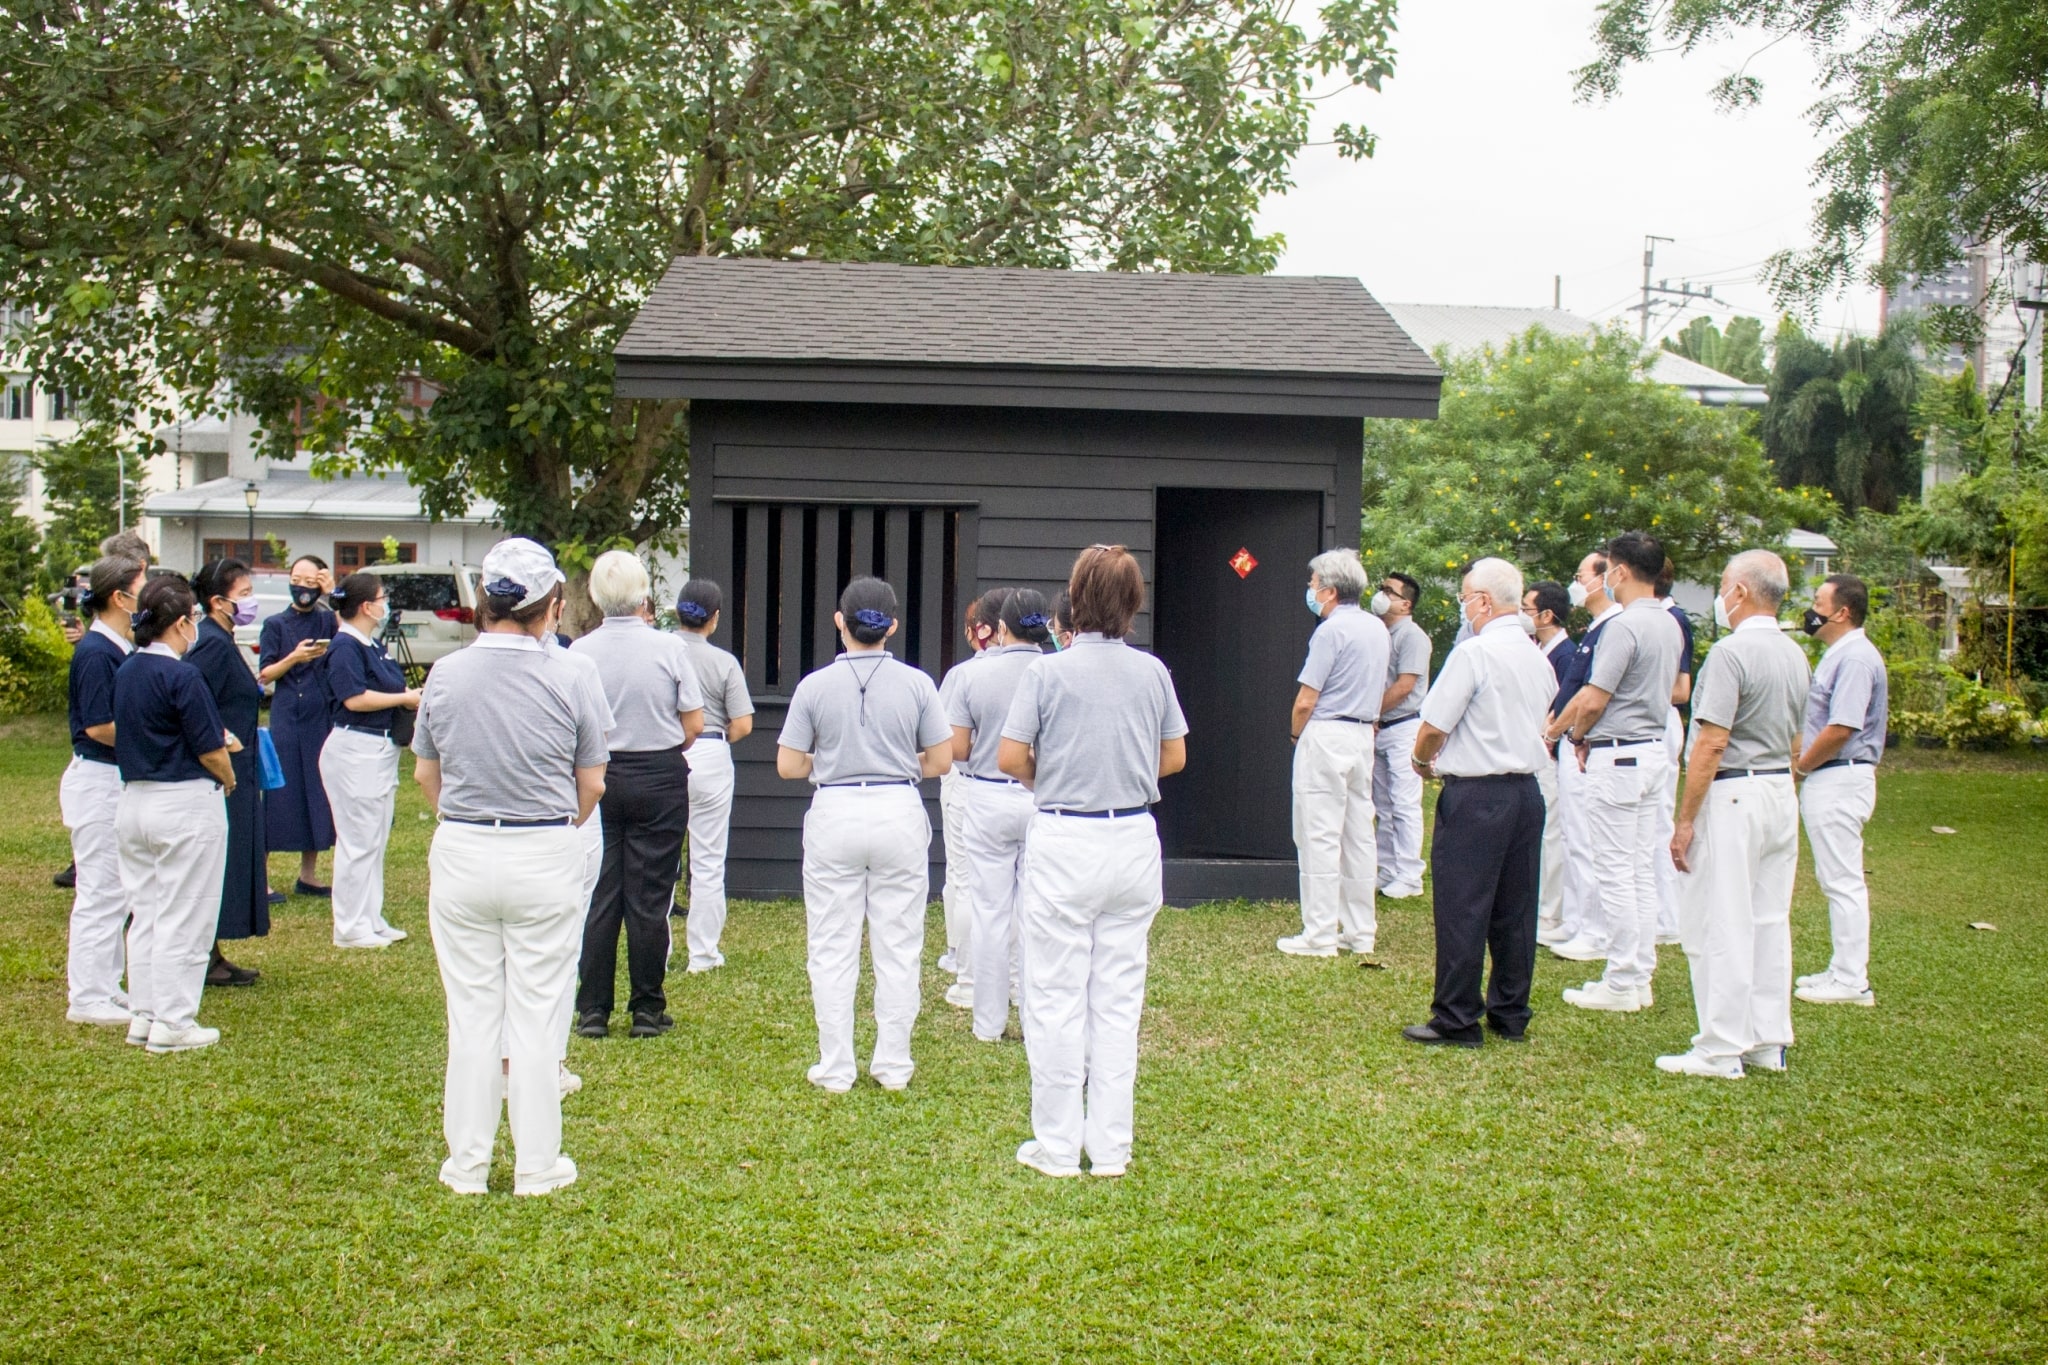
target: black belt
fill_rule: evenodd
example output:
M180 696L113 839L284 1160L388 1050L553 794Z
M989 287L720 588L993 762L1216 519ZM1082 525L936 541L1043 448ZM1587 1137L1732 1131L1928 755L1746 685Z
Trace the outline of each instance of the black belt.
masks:
M1084 811L1061 809L1046 809L1039 812L1043 814L1067 818L1104 819L1121 818L1129 818L1149 813L1149 806L1142 806L1104 810Z
M335 729L373 736L395 744L395 737L389 728L381 728L344 724L333 726Z
M1713 781L1737 778L1777 776L1790 776L1791 770L1788 766L1768 769L1721 769L1714 774Z
M1364 725L1374 725L1377 721L1345 716L1312 716L1310 721L1336 721Z
M1623 747L1661 743L1665 736L1660 735L1649 738L1633 739L1617 739L1613 738L1585 740L1577 742L1588 749Z
M861 788L907 786L917 786L916 781L909 779L894 779L890 780L864 780L828 783L819 783L820 788Z
M1834 768L1858 766L1877 766L1876 760L1868 760L1839 758L1822 763L1806 771L1809 773Z
M1419 711L1406 716L1392 720L1382 720L1378 722L1381 728L1387 728L1419 720L1420 716Z
M726 739L725 732L716 730L706 730L699 733L697 738L701 740L722 740Z
M967 771L961 770L961 776L977 781L992 784L1000 785L1021 786L1022 784L1014 779L1003 777L989 777Z
M540 820L474 819L443 816L443 823L455 823L467 825L508 829L556 828L574 824L574 817L562 817Z
M1497 774L1469 775L1440 774L1440 779L1447 784L1478 782L1492 783L1509 782L1533 782L1537 780L1534 773L1501 773Z

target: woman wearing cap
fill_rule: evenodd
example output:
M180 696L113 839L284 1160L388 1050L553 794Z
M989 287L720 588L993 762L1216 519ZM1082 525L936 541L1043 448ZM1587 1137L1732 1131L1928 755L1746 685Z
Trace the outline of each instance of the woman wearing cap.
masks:
M335 846L335 830L320 773L320 755L330 730L330 706L321 662L340 626L334 612L320 605L321 596L333 585L327 566L318 556L303 555L290 564L290 608L266 618L259 633L259 682L273 687L269 730L286 782L262 799L267 850L300 853L295 894L326 897L331 887L318 881L318 854Z
M137 651L118 671L115 683L115 749L123 786L118 806L117 834L124 889L132 912L127 941L130 1009L129 1041L157 1054L202 1048L218 1041L218 1030L197 1025L209 951L217 928L229 826L222 792L232 797L238 784L230 753L241 741L226 732L202 675L182 659L199 635L200 608L184 579L166 575L143 586L132 622Z
M205 613L199 625L198 639L184 657L204 678L227 730L246 740L232 760L237 784L227 800L228 835L227 856L216 934L207 976L208 986L244 986L254 984L260 973L228 962L218 941L268 935L270 920L263 819L256 743L262 691L232 633L235 627L254 623L258 608L249 566L237 559L210 561L194 579L194 590Z
M917 787L920 778L941 776L951 767L951 733L929 676L889 655L882 646L897 628L895 591L881 580L862 576L846 585L835 618L846 652L797 684L778 740L777 771L786 780L810 779L817 789L804 822L804 878L808 933L808 963L821 1056L807 1078L828 1091L845 1092L857 1078L852 1029L862 927L867 926L874 977L875 1045L869 1072L885 1089L902 1090L912 1077L910 1037L918 1006L931 827Z
M723 592L714 581L692 578L682 588L677 605L680 637L698 677L704 704L704 728L687 752L689 810L688 829L689 886L686 928L689 973L702 973L725 965L720 944L727 915L725 869L734 786L734 770L730 747L752 733L754 708L740 664L731 653L709 642L719 623Z
M68 679L68 719L74 756L59 785L60 810L71 841L76 872L69 930L67 1020L79 1024L127 1025L132 1017L121 984L125 959L123 937L130 906L123 887L115 819L122 789L116 754L115 689L117 672L133 651L132 616L147 578L143 562L122 556L106 556L91 565L80 603L94 617L73 650Z
M948 718L953 727L953 758L966 792L962 839L975 916L970 935L973 951L973 1035L981 1041L998 1042L1007 1028L1017 950L1016 905L1026 837L1034 811L1031 792L997 766L1001 732L1020 682L1049 639L1051 618L1044 597L1033 589L1003 590L994 639L971 674L964 677L949 702Z
M1018 1148L1017 1161L1050 1176L1078 1176L1084 1152L1096 1176L1123 1175L1131 1146L1138 1031L1144 995L1149 927L1162 901L1160 845L1149 806L1158 800L1158 780L1183 769L1187 727L1170 676L1161 662L1123 642L1144 601L1144 585L1139 566L1123 547L1097 545L1079 555L1068 583L1075 636L1068 650L1033 661L1023 674L1002 733L997 759L1002 773L1032 786L1037 812L1031 822L1020 903L1024 966L1023 1025L1031 1073L1034 1138Z
M540 1195L575 1181L576 1165L560 1152L562 1005L571 990L583 922L580 824L592 818L605 787L604 717L568 654L544 645L563 579L549 552L528 539L500 541L484 558L479 635L473 644L439 661L429 679L413 741L416 779L441 818L429 854L429 908L433 942L446 997L449 1037L443 1125L449 1151L439 1179L457 1192L484 1194L501 1110L508 1110L515 1151L515 1194Z
M384 862L390 834L398 779L398 748L394 733L395 712L420 707L421 692L407 687L404 674L375 636L389 613L380 577L361 572L348 575L330 594L341 623L323 664L330 703L330 732L320 754L319 769L334 820L336 839L332 896L333 940L336 947L375 949L406 938L406 932L390 925L383 916Z
M970 1010L974 1003L972 932L975 916L969 869L970 859L962 836L966 804L966 780L956 765L940 779L941 828L945 871L941 895L945 922L946 949L938 961L939 969L953 972L957 980L944 992L947 1003ZM998 587L967 606L964 623L965 636L972 653L947 670L939 685L940 708L950 714L951 702L967 674L993 642L1001 607L1010 589Z

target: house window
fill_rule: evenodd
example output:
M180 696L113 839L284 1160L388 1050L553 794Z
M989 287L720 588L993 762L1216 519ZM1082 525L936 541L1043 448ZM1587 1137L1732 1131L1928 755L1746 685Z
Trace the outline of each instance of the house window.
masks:
M60 387L53 387L48 392L48 417L51 422L68 420L72 415L72 405L67 391Z
M366 542L335 542L333 561L337 573L361 569L386 560L385 547L381 541ZM413 543L400 543L396 563L417 563L417 546Z
M4 403L4 414L7 421L33 421L33 406L34 388L33 381L26 379L8 381Z
M278 568L284 567L274 551L272 542L266 540L253 543L245 539L206 539L203 544L203 561L232 558L257 567Z

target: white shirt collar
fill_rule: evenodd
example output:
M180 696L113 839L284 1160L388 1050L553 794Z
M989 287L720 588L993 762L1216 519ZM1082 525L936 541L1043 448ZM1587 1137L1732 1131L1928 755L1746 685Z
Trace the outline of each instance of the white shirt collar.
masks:
M637 614L609 616L604 617L600 628L649 628L647 622Z
M1865 631L1863 627L1854 627L1833 643L1826 646L1823 653L1823 657L1834 652L1841 647L1855 640L1865 638Z
M523 633L497 632L483 631L472 642L472 647L489 649L532 650L538 651L543 649L542 643L533 637Z
M1538 646L1542 654L1546 657L1557 649L1571 642L1571 638L1566 630L1560 629L1546 642L1538 641Z
M1078 632L1072 638L1072 645L1089 644L1093 645L1108 644L1120 644L1125 643L1120 639L1112 640L1101 632Z
M1764 616L1760 614L1746 618L1733 628L1737 631L1748 629L1769 629L1776 630L1780 629L1780 625L1775 616Z
M1621 605L1610 600L1610 606L1594 617L1591 624L1597 626L1624 609Z
M1509 614L1489 621L1478 633L1482 635L1494 633L1503 628L1511 628L1520 633L1521 627L1517 615Z
M351 622L343 621L338 623L338 633L351 636L367 647L375 648L375 643L371 637Z
M101 619L95 618L88 628L90 632L98 634L118 645L124 655L134 652L135 647L132 640L121 635Z
M160 642L154 642L142 647L141 652L161 656L180 662L183 657L167 645Z

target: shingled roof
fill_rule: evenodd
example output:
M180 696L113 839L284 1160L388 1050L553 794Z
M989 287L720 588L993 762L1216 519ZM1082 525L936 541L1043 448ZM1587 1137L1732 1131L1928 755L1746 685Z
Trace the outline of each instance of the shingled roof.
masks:
M924 401L1433 416L1438 367L1356 280L1350 278L1095 272L683 257L674 262L616 348L621 393L629 396L806 397L827 401ZM761 384L802 387L806 393L769 394Z

